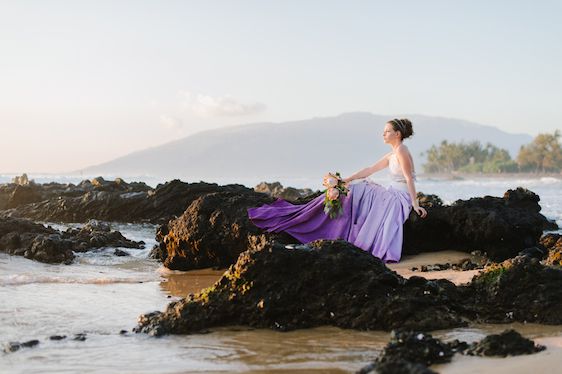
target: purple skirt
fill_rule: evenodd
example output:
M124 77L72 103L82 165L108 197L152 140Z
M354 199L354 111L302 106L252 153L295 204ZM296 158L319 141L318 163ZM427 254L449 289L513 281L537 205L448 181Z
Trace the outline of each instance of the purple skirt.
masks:
M330 219L324 212L324 194L303 205L294 205L280 198L270 205L247 209L249 217L256 226L271 232L286 232L302 243L306 243L319 239L343 239L368 252L386 262L398 262L401 256L403 237L403 224L408 217L412 206L410 197L407 192L391 186L387 188L371 182L362 182L350 185L350 193L342 198L343 212L337 219Z

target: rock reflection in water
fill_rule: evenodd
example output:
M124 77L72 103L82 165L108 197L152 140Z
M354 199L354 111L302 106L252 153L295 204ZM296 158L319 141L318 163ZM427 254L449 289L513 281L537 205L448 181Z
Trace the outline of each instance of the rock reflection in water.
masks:
M222 364L230 368L234 367L245 372L258 373L289 373L312 372L332 373L353 372L360 369L365 363L373 360L388 342L388 332L377 331L363 332L332 327L323 327L285 332L240 327L240 329L226 328L213 329L211 336L220 336L220 344L224 349L230 348L234 354L229 356L225 355L216 360Z
M191 293L195 293L214 284L223 274L224 270L203 269L184 272L176 271L162 270L162 275L167 280L160 283L161 290L172 296L185 297Z

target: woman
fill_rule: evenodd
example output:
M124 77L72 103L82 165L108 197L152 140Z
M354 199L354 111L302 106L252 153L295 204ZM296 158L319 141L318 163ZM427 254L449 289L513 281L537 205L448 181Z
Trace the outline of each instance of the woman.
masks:
M249 218L259 227L274 232L284 231L303 243L319 239L344 239L386 262L398 262L401 258L403 225L412 209L423 218L427 215L426 209L420 207L416 197L414 164L411 154L402 141L413 135L412 123L407 119L393 119L385 124L383 135L384 142L392 147L392 151L371 166L367 167L344 179L349 185L349 192L347 196L342 197L343 214L335 219L330 219L324 212L324 194L303 205L294 205L281 199L269 205L248 209ZM364 179L374 173L387 167L390 171L392 182L387 188ZM361 182L351 183L362 178Z

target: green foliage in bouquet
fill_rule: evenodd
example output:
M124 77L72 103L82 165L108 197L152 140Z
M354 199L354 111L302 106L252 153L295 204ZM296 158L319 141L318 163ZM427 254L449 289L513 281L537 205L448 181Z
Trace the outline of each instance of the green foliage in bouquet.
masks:
M336 218L343 213L343 208L341 200L342 196L347 196L349 191L346 185L343 181L339 172L334 173L329 173L325 175L323 180L323 184L326 188L325 192L324 208L324 212L332 219Z

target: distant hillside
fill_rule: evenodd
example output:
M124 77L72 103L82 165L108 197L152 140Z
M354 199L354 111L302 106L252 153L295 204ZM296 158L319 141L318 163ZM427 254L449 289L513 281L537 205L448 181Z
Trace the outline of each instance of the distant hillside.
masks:
M382 130L385 123L391 117L359 112L342 114L338 116L280 123L258 123L203 132L156 147L132 153L109 162L85 168L79 172L88 175L116 175L125 177L143 175L184 178L188 180L201 179L260 177L268 181L272 176L307 177L319 175L329 170L337 170L346 175L372 163L390 150L382 141ZM449 141L478 140L484 143L489 142L506 149L515 157L521 145L532 141L532 136L525 134L510 134L493 127L455 119L414 115L408 115L414 125L414 136L406 141L415 158L417 171L421 172L425 158L419 154L445 139Z

